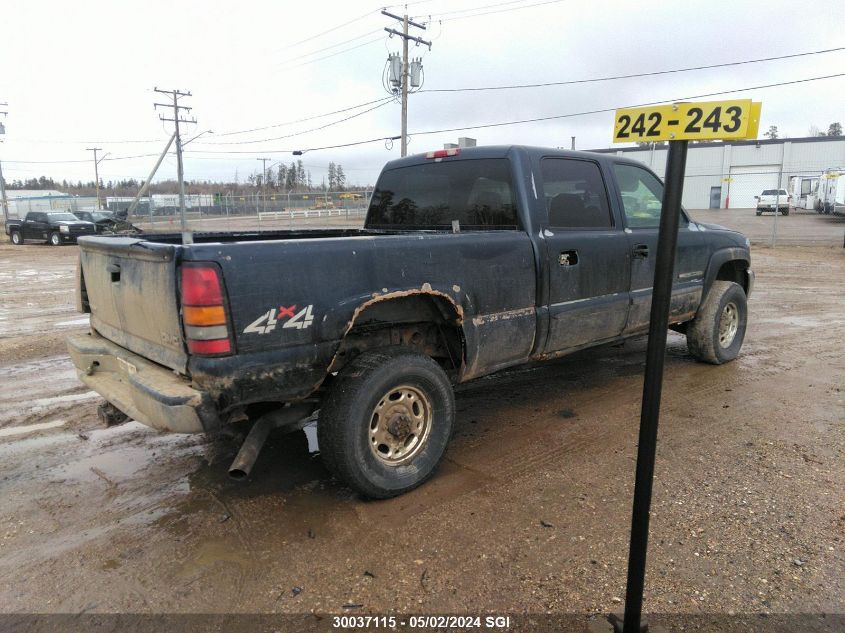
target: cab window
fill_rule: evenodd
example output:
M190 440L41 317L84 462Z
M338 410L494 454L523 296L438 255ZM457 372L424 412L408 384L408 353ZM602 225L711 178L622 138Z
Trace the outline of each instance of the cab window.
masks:
M545 202L549 215L549 225L554 228L608 228L613 225L606 191L598 164L589 161L558 158L546 158L541 161L541 169Z
M613 168L620 190L627 226L631 228L655 228L659 227L662 206L663 184L650 172L637 166L625 164L614 164Z
M387 170L380 176L371 200L366 226L370 228L391 229L452 230L453 222L458 222L461 230L486 230L517 229L519 224L508 159L473 159L428 163Z

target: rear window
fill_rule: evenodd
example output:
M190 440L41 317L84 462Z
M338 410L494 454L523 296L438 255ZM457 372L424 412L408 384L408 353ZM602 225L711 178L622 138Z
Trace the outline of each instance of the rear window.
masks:
M780 190L771 189L769 190L764 190L761 195L768 196L785 196L787 195L786 191L782 189Z
M511 230L519 228L510 171L509 161L505 159L479 159L435 162L388 170L382 173L373 194L368 212L367 227L386 228L452 230L453 221L458 221L461 230Z

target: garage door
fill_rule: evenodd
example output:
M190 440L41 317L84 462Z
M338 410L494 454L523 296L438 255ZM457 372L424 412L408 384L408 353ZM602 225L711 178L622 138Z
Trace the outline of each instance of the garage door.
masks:
M759 196L763 190L776 188L778 177L779 165L759 165L757 166L743 166L731 167L730 176L731 177L729 194L730 198L729 203L729 208L753 208L757 206L754 196Z

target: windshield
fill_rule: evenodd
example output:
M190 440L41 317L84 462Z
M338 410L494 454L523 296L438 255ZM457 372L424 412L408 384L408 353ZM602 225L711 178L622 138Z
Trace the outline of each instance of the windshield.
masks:
M761 195L768 196L787 196L786 191L782 189L778 190L771 189L769 190L764 190Z
M51 221L78 221L77 217L70 213L48 213L48 216Z
M96 212L91 214L91 218L92 217L94 221L97 221L111 218L111 214L105 213Z

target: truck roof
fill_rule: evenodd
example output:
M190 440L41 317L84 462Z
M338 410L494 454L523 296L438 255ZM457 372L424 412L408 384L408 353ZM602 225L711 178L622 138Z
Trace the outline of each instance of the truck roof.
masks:
M460 158L465 159L469 158L476 159L506 158L516 153L531 157L545 157L552 156L564 158L583 158L588 157L599 162L637 162L622 158L612 154L607 154L536 146L516 145L490 145L465 148L460 148ZM414 154L406 157L393 160L386 163L384 169L391 169L414 165L423 164L431 160L426 157L428 152L434 150L428 150L424 153Z

